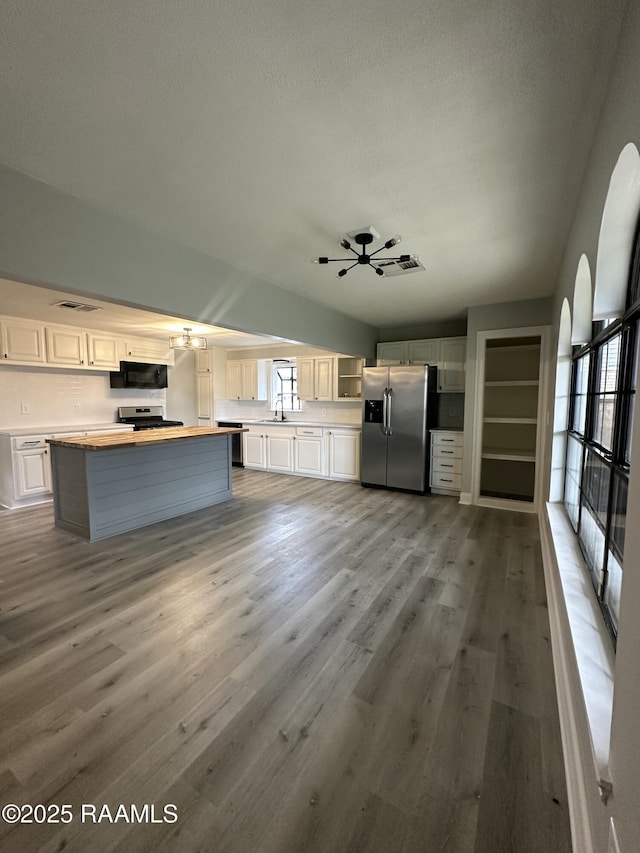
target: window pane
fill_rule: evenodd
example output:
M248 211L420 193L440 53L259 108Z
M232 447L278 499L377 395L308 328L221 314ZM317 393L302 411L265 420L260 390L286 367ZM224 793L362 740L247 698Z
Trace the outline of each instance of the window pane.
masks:
M610 469L592 450L587 450L584 473L583 484L584 499L593 511L594 516L598 518L606 530L610 475Z
M596 359L596 384L593 411L593 422L592 439L610 452L613 448L613 429L618 387L620 356L621 334L617 334L598 348Z
M622 579L622 567L616 559L613 553L609 550L607 565L607 576L605 594L604 599L613 623L617 630L620 605Z
M580 527L579 538L587 564L595 580L596 588L599 583L600 573L603 567L605 538L587 506L583 502L583 508Z
M637 349L640 344L640 340L638 336L638 327L636 323L635 334L634 354L631 372L627 417L626 431L623 442L624 450L624 460L627 465L630 465L631 459L631 454L634 414L634 410L636 399L635 389L636 389L638 362L637 353Z
M573 407L572 430L584 435L586 418L586 398L588 383L589 359L589 353L576 360L575 365L575 387Z
M628 487L627 478L615 472L614 478L611 525L610 534L611 544L617 555L620 562L623 562L626 524L626 514Z
M582 443L574 437L569 434L567 444L566 470L565 487L565 504L568 515L573 527L577 532L579 509L580 483L580 478L582 466Z

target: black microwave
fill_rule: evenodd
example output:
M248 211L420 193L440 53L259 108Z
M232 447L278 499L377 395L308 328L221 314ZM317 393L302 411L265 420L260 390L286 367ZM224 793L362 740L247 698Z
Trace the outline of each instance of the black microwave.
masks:
M120 371L110 373L110 388L162 389L168 388L168 374L166 365L125 362L120 362Z

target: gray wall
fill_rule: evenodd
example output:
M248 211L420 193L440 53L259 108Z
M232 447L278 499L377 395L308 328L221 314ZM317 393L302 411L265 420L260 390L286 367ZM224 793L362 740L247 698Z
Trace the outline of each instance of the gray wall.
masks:
M608 816L614 816L622 852L637 850L640 836L640 679L637 674L640 654L640 575L637 564L640 545L640 454L635 453L632 465L626 530L625 563L616 661L613 718L611 738L610 765L614 793L607 806L601 803L595 780L588 729L584 725L579 735L592 823L598 842L597 851L607 850ZM610 178L622 148L631 141L640 149L640 76L637 71L640 52L640 4L629 3L621 32L620 43L599 125L595 137L574 219L567 243L561 272L554 296L553 310L552 351L556 351L562 300L567 297L572 307L574 285L579 258L584 251L595 275L599 229ZM636 430L636 442L640 432Z
M453 319L430 323L425 323L379 328L379 338L380 342L428 339L432 338L466 336L467 332L467 322L466 318Z
M0 164L0 276L29 283L47 285L195 320L245 331L283 337L336 351L374 357L377 329L283 289L65 193Z

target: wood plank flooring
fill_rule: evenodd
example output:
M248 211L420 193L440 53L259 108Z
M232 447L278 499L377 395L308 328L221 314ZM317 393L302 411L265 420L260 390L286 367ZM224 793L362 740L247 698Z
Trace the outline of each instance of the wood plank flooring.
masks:
M343 483L235 470L234 501L94 544L54 528L51 506L0 513L0 804L71 804L75 818L70 824L0 824L0 851L40 851L280 853L569 853L571 845L537 522L532 516L458 505L455 498L394 493ZM177 823L80 822L81 803L110 807L153 804L157 820L168 802L177 805Z

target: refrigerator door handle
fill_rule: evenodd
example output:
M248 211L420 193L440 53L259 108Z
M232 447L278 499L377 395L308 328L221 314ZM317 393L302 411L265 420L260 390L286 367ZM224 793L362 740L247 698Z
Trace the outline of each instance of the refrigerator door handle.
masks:
M392 427L392 388L388 388L387 393L387 435L391 436L393 434Z
M382 431L384 435L388 435L387 422L388 393L388 389L386 386L383 392L383 410Z

